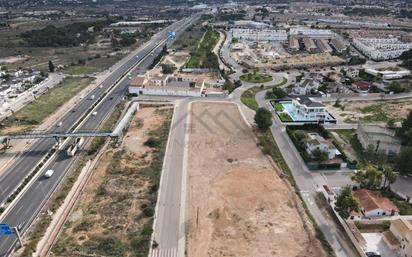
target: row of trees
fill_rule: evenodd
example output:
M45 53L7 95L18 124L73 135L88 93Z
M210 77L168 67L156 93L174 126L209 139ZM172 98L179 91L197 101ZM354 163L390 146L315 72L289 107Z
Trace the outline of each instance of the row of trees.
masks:
M403 174L412 174L412 111L410 111L406 118L402 123L402 127L397 131L398 136L401 138L403 146L401 153L400 153L396 162L396 166L397 170Z

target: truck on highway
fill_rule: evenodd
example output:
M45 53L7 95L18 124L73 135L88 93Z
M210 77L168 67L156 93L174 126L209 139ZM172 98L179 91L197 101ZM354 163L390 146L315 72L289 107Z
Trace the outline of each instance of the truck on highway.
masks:
M67 155L70 156L74 156L78 149L82 146L84 142L84 138L82 137L78 138L76 138L73 144L69 146L69 148L67 150Z

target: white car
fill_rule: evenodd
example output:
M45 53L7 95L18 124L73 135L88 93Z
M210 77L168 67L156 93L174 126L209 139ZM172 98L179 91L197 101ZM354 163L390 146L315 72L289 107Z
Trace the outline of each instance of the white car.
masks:
M103 88L103 85L100 85L99 88Z
M96 116L97 114L96 110L95 112L92 113L92 116Z
M62 126L62 122L60 122L55 126L60 127Z
M47 170L44 175L45 178L49 178L54 174L54 170L50 170L52 169L48 170Z

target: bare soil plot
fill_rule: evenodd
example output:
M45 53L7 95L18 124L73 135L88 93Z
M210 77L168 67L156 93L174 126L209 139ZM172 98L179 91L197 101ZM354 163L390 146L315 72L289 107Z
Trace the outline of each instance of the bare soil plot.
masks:
M140 109L133 120L121 146L116 149L109 149L101 158L95 172L81 195L73 212L66 223L63 231L54 247L52 256L141 256L147 256L152 229L152 217L154 213L154 206L157 196L158 181L160 174L172 111L171 109L149 108Z
M253 257L266 257L270 256L289 257L296 256L317 257L326 256L318 241L314 238L314 233L308 222L308 218L302 212L300 202L282 179L277 176L277 171L258 146L250 129L243 120L236 105L228 103L194 103L191 112L191 118L188 153L188 175L186 213L187 227L186 256L191 257L220 256Z
M390 119L400 120L404 119L407 115L412 109L412 102L411 98L406 100L378 101L371 101L341 102L340 107L335 107L333 103L327 103L326 105L329 112L340 122L355 123L359 121L368 122L386 122Z

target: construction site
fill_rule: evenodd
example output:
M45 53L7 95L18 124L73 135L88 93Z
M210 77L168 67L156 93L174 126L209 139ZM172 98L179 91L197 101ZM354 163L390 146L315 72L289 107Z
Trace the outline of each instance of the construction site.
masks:
M194 257L215 256L227 256L248 257L252 256L313 257L327 256L320 243L315 237L314 229L304 211L300 201L287 182L279 176L279 171L270 159L264 155L258 146L253 132L243 119L238 109L237 105L229 103L215 103L199 102L192 103L188 151L188 170L186 216L186 256Z

